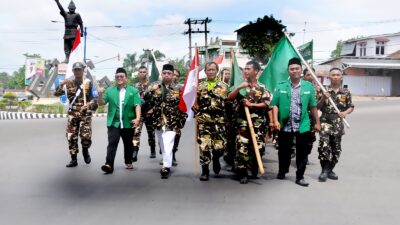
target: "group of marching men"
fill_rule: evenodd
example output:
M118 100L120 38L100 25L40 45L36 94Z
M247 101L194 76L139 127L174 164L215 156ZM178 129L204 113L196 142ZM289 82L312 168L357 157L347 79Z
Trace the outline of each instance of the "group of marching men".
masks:
M243 71L243 83L235 87L229 87L230 69L224 69L219 73L218 65L213 62L206 63L204 69L207 77L198 82L195 100L192 109L197 122L196 132L201 169L200 181L207 181L210 177L210 163L216 177L221 172L221 156L237 175L242 185L248 183L248 179L256 179L259 171L264 171L260 157L265 151L266 140L272 130L277 132L279 167L277 179L284 179L289 170L293 148L296 152L296 184L303 186L310 185L303 177L315 137L315 133L319 132L319 142L318 151L322 169L319 179L322 183L328 179L339 179L333 170L338 161L341 151L341 138L344 133L343 119L354 110L349 89L342 87L342 71L338 68L332 68L329 75L331 83L323 93L313 82L312 71L302 70L301 59L291 58L287 64L289 79L278 84L273 93L257 80L262 68L256 61L249 61ZM105 164L100 168L107 174L113 173L115 156L120 137L124 144L124 157L126 169L133 170L133 162L137 161L141 131L144 123L148 134L148 143L150 147L150 158L156 158L156 135L162 157L161 178L166 179L170 176L172 167L177 166L176 155L182 130L188 115L182 109L182 92L185 87L177 82L181 74L171 64L165 64L162 69L162 80L149 83L147 67L139 67L139 82L133 85L128 84L128 77L124 68L117 68L115 75L115 85L106 89L100 88L98 96L93 96L91 81L84 79L84 64L76 61L73 65L74 77L61 83L55 92L55 96L66 95L69 101L67 136L71 160L66 167L77 167L78 135L81 140L84 162L90 164L91 158L88 150L91 145L91 116L98 106L108 104L107 119L108 144ZM332 101L339 110L334 109ZM320 109L321 117L317 116Z

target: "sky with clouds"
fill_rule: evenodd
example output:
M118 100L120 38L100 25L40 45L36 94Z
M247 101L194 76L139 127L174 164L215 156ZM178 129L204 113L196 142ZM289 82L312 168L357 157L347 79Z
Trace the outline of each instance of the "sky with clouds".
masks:
M202 19L208 17L213 21L207 25L210 31L209 37L217 37L225 39L237 39L234 31L247 23L265 15L272 15L283 22L287 27L288 31L296 33L293 39L296 46L314 39L314 57L317 61L329 58L330 53L335 47L338 40L344 40L359 36L399 32L400 18L398 11L400 7L400 2L396 0L321 0L317 1L305 0L301 1L289 0L276 1L272 0L149 0L75 0L77 12L81 14L84 24L88 27L87 50L87 57L95 62L114 57L119 53L122 59L126 54L136 52L141 55L144 49L160 50L169 58L180 58L188 55L188 37L182 33L188 28L183 22L188 18ZM0 17L0 72L12 73L25 63L24 53L36 53L47 59L57 58L62 60L64 56L62 39L64 28L62 23L55 23L50 21L63 21L56 4L54 0L8 0L3 2ZM115 59L97 64L94 74L99 77L112 75L117 67L123 64ZM204 36L200 34L194 34L192 41L204 46ZM70 0L59 0L66 10ZM122 26L117 28L112 26Z

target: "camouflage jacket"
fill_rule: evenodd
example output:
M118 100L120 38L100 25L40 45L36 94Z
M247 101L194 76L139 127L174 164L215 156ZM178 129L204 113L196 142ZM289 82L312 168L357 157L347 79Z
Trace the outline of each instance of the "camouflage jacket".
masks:
M328 99L325 99L323 106L319 109L322 113L320 117L321 129L331 129L331 132L336 133L344 134L344 127L341 119L334 108L330 103ZM344 111L352 107L354 108L350 91L347 89L340 88L337 94L329 85L326 89L329 94L330 94L333 101L336 105L340 111ZM332 126L326 126L323 124L329 124Z
M199 107L197 113L199 123L207 123L211 122L214 123L226 123L226 115L225 106L228 90L228 85L221 81L217 82L217 83L213 89L209 91L207 81L202 81L199 85L197 93L197 103Z
M85 115L92 115L92 111L95 111L97 108L97 102L94 98L92 94L92 87L93 89L92 83L90 80L86 79L85 86L86 101L88 106L88 110L84 111L81 110L81 107L84 106L84 100L82 87L82 83L74 79L72 80L67 80L67 83L65 84L67 88L67 96L70 105L68 113L70 115L76 116ZM64 88L65 87L60 85L56 90L54 94L56 96L60 96L65 94ZM78 91L79 89L80 91L79 95L76 98L74 102L73 101Z
M176 85L172 83L167 88L159 80L150 84L148 88L144 94L144 100L147 104L148 110L146 114L146 119L150 119L147 121L152 121L154 128L160 130L177 130L182 129L186 120L187 114L179 110L178 108L180 97L180 92ZM163 90L165 90L165 94L163 99Z
M147 89L148 89L149 85L148 81L145 85L144 83L144 85L139 82L138 82L133 85L136 89L140 90L139 91L139 95L141 99L141 116L144 117L147 112L147 107L143 98L144 98L144 94Z
M238 102L236 110L237 114L236 119L236 124L240 126L242 122L247 120L243 104L242 103L244 99L248 100L252 103L264 103L269 107L261 109L249 109L251 117L255 127L262 125L266 125L267 112L269 109L271 101L271 96L270 92L266 89L264 85L258 82L252 87L248 86L246 89L246 96L237 95L237 100Z

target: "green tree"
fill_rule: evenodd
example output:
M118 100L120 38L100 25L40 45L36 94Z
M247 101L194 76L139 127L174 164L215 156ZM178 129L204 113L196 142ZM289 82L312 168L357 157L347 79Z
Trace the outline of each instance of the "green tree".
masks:
M10 77L7 73L3 72L1 72L0 75L0 88L7 88L7 84L10 78Z
M332 51L330 56L333 58L337 58L340 57L343 47L343 41L341 40L340 39L337 43L335 50Z
M175 69L179 71L181 75L178 81L178 83L184 83L185 78L188 72L190 65L190 61L187 61L185 62L184 58L178 59L180 58L176 58L174 59L169 61L169 63L173 65Z
M18 69L18 71L15 71L8 81L6 85L8 88L15 89L23 89L25 86L25 64Z
M252 22L236 31L238 34L240 40L240 44L243 49L247 51L248 54L256 60L262 62L260 63L266 64L273 51L274 47L284 34L286 30L286 26L283 25L281 20L277 20L272 16L265 16L262 18L258 18L254 23Z
M131 54L127 54L125 58L124 59L123 64L123 68L127 71L128 75L128 77L131 77L133 72L137 71L137 67L140 63L139 59L138 61L137 53L133 53Z

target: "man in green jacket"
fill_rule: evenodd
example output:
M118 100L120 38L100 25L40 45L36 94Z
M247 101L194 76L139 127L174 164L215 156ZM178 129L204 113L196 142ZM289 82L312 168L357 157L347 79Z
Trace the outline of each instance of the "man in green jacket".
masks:
M296 184L305 187L309 185L304 179L304 174L306 167L308 154L309 154L307 146L311 137L310 126L310 122L308 110L310 110L315 122L315 131L319 133L320 125L316 105L315 90L313 86L310 82L302 80L300 76L302 71L301 62L298 58L289 59L288 68L290 79L281 83L276 87L271 105L273 106L273 112L274 128L280 131L278 140L279 146L278 158L279 160L279 171L276 179L285 179L285 174L289 172L291 150L294 138L296 138L296 163L297 167L296 176Z
M122 68L118 68L115 75L116 85L105 90L102 87L99 92L98 101L99 105L103 105L108 103L107 124L108 141L106 163L100 168L107 174L112 173L114 169L114 161L119 141L121 136L124 144L124 154L126 169L133 169L132 159L136 157L137 152L133 152L133 126L138 126L140 122L141 110L141 102L138 90L131 86L127 85L127 72Z

